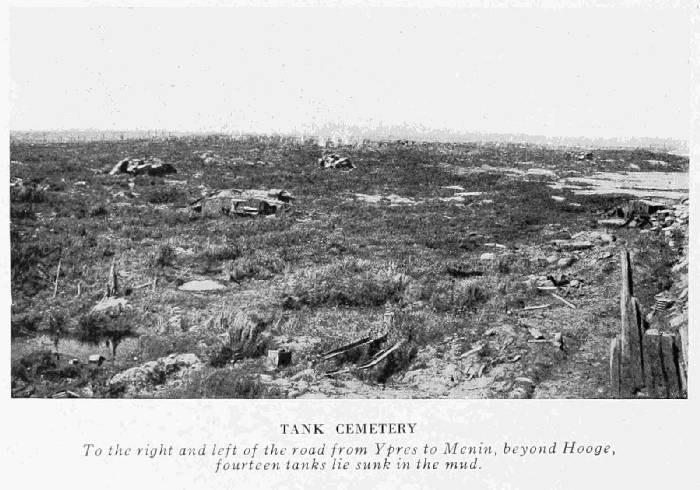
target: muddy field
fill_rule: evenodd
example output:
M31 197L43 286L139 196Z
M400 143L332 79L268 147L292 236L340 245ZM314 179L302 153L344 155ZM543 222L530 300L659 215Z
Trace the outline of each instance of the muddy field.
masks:
M675 333L687 319L688 158L645 150L582 150L499 144L369 143L330 149L288 139L203 137L165 140L42 144L15 142L11 143L12 395L18 397L324 398L610 398L608 349L619 328L620 252L631 250L636 294L652 328Z

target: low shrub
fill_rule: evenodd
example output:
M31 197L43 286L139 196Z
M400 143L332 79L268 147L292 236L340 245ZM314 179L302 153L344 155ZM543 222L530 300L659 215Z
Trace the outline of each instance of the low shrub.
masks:
M409 277L399 272L394 264L384 264L363 260L348 259L328 266L324 266L310 272L306 272L296 279L292 286L291 296L299 298L295 305L305 304L314 307L323 305L332 306L349 306L372 307L382 306L388 302L396 302L400 300L403 293L410 281Z
M283 271L286 263L274 252L268 252L256 250L251 253L240 257L226 266L226 274L228 279L237 282L252 278L257 279L267 279Z
M227 369L205 368L189 376L182 385L172 390L167 394L167 398L191 398L258 399L282 398L283 394L279 388L262 383L260 379L237 368Z

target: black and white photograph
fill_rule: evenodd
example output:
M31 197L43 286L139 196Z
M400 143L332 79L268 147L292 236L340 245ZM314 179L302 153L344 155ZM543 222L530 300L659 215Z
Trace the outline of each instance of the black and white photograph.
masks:
M10 13L10 116L9 209L11 300L11 398L317 399L614 399L687 398L688 343L690 12L684 9L392 8L246 8L13 8Z

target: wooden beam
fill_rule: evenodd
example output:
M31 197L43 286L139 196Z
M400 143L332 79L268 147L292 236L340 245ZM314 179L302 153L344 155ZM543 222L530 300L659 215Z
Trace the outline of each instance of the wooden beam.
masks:
M633 285L631 260L629 252L625 250L621 256L621 272L622 278L620 302L621 316L621 331L620 335L621 343L621 385L624 396L634 395L639 389L643 388L645 383L643 365L642 342L642 327L639 320L641 309L633 295Z

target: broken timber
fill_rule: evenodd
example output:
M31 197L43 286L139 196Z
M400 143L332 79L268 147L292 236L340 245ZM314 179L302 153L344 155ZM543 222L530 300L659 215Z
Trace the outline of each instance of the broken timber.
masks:
M377 353L370 361L363 365L359 366L354 366L347 368L325 372L325 376L331 376L341 374L349 373L355 371L368 369L374 367L396 350L403 345L404 341L402 340L395 344L391 347L383 350Z
M622 281L620 302L621 318L620 334L612 339L610 350L610 376L612 396L623 398L642 396L653 398L684 398L687 390L686 372L683 368L685 364L679 335L646 328L641 307L633 294L633 283L631 259L628 251L623 251L621 258Z
M361 339L357 341L350 343L328 352L324 354L322 354L321 359L323 361L329 360L339 355L359 347L370 344L375 343L380 343L387 339L387 333L385 333L378 337L369 336Z

